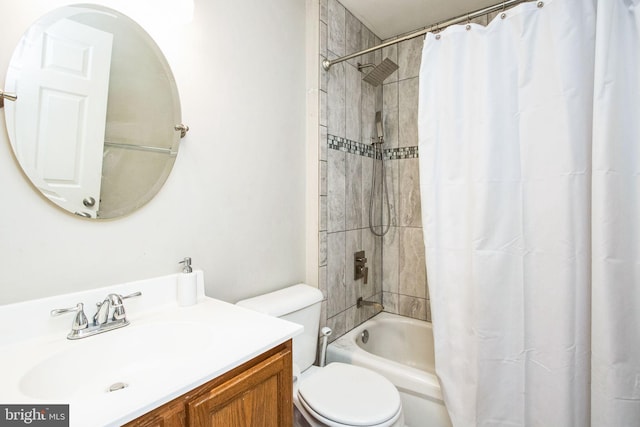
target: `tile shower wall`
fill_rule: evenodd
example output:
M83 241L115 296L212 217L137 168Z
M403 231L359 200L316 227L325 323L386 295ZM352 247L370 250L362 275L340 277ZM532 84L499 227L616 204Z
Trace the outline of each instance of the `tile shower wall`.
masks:
M332 66L328 72L320 69L320 236L319 283L324 295L322 323L333 328L332 340L338 337L375 314L370 308L358 309L354 306L358 296L380 302L380 296L386 311L424 320L431 320L423 238L419 183L417 118L419 74L423 38L417 38ZM334 59L380 43L380 39L358 20L336 0L320 0L320 63L324 58ZM374 161L379 173L382 160L374 160L369 145L375 133L375 111L383 110L386 179L391 207L391 225L388 233L382 238L374 236L368 228L369 202ZM379 63L387 56L400 67L377 88L361 80L362 75L357 69L357 63ZM370 270L368 286L353 280L353 253L361 248L366 251ZM374 199L374 223L380 226L382 208L379 196ZM473 19L476 24L487 25L499 12Z
M383 303L387 311L419 319L431 321L430 305L426 271L425 253L421 217L421 201L419 185L419 169L417 156L388 162L386 178L391 191L392 215L391 226L388 234L384 236L383 255ZM418 145L417 125L419 73L424 38L418 37L388 47L382 50L382 58L388 57L399 65L399 69L386 79L383 86L383 119L387 149L409 149ZM471 22L485 26L501 12L496 12L475 18Z
M430 320L430 316L421 215L418 158L418 156L387 161L386 178L390 189L391 213L391 226L388 233L384 236L383 257L383 303L387 311L423 320ZM390 46L382 50L382 57L390 59L399 65L398 70L385 80L383 87L383 120L387 149L417 149L418 141L417 122L419 71L423 39L417 38Z
M356 308L356 298L382 302L382 239L373 235L368 227L369 197L374 161L378 162L378 172L380 161L374 159L369 144L375 128L375 112L382 108L382 87L375 88L362 80L362 73L357 70L357 63L379 63L381 56L380 51L334 65L329 71L320 70L320 228L319 285L325 297L322 309L322 324L333 328L332 341L376 313L372 307ZM381 43L379 39L336 0L320 0L320 62L326 58L333 59ZM369 269L368 283L364 284L362 279L354 280L354 252L365 250Z

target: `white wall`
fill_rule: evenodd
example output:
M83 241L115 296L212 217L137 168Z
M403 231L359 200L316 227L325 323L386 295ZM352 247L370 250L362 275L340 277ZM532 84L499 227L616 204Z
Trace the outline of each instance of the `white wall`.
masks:
M172 66L180 92L184 122L192 128L183 142L173 171L160 193L147 205L127 217L111 221L86 221L62 211L43 198L30 184L14 158L6 133L5 121L0 119L0 304L87 289L177 272L179 259L190 255L196 268L204 269L207 294L230 302L305 280L305 1L297 0L241 1L195 0L193 20L185 24L159 13L130 9L136 5L148 4L152 1L103 0L99 3L123 11L142 23L156 40ZM0 88L13 50L26 27L51 8L71 3L63 0L0 0L3 21L0 42ZM184 0L153 1L153 5L168 4L167 10L182 10Z

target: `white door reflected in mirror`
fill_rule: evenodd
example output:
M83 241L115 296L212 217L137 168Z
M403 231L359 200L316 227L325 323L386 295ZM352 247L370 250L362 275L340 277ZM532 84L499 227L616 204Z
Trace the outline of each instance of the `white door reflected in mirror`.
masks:
M174 128L181 120L177 89L169 65L160 50L147 33L133 21L116 11L98 5L79 5L59 8L45 15L26 31L14 53L7 74L5 90L18 94L18 101L4 104L7 129L17 160L35 187L48 199L68 212L88 218L107 219L126 215L148 202L159 190L169 175L177 154L180 132Z
M24 103L23 114L16 116L16 140L17 156L21 164L35 172L34 183L42 193L70 212L85 213L95 217L98 210L102 171L102 162L109 82L109 76L113 36L109 33L66 19L61 19L46 29L44 33L23 50L23 61L21 69L21 96L38 101ZM94 204L82 202L90 198L95 200Z

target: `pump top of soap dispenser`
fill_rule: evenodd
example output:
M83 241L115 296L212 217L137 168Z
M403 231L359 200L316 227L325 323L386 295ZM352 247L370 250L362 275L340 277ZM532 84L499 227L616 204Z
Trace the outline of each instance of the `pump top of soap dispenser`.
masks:
M191 258L189 257L185 257L184 260L180 261L179 264L184 264L183 269L183 273L191 273L192 271L191 262Z

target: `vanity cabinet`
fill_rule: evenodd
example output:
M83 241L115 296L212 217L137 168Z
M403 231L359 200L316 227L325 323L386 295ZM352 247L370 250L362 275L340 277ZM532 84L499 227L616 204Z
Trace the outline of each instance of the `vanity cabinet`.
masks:
M289 340L234 369L173 400L125 425L129 427L207 427L211 426L230 427L281 427L292 426L293 409L292 400L292 344Z

